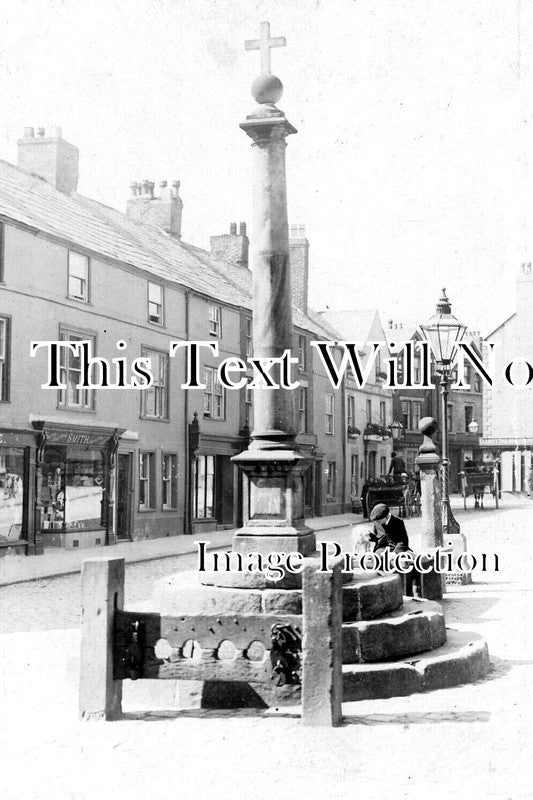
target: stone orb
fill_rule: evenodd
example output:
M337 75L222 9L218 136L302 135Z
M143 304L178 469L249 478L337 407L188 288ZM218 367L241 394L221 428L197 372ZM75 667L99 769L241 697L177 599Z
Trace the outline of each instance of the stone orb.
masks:
M274 104L278 102L282 96L283 92L283 86L280 80L275 75L269 74L264 74L256 78L252 84L251 91L252 95L258 104L262 104L269 103Z
M438 428L438 423L436 419L432 417L423 417L419 422L418 427L421 433L431 438Z

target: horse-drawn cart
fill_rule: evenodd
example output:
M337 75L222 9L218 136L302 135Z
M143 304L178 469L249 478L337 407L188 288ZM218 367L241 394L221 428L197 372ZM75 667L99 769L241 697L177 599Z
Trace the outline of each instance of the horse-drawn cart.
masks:
M417 489L415 481L404 478L399 480L389 477L373 484L368 490L366 498L366 503L367 517L369 517L373 507L379 503L385 503L393 510L397 507L399 516L407 518L420 514L420 495Z
M483 502L486 488L488 494L492 495L495 503L495 507L499 508L499 486L497 465L491 466L478 467L474 470L470 469L466 469L460 473L463 499L465 510L467 507L467 499L470 495L474 497L474 508L484 507Z

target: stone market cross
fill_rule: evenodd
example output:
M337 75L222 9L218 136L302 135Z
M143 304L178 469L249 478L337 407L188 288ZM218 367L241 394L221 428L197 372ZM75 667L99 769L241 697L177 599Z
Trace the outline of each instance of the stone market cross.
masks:
M261 56L261 70L262 74L271 74L271 49L277 47L286 46L286 41L285 37L270 37L270 22L260 22L260 38L252 40L245 41L245 50L260 50Z

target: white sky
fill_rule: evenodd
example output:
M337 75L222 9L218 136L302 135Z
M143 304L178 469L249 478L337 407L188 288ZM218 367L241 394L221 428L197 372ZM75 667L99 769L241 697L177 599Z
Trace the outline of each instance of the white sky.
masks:
M209 235L227 232L230 221L251 220L250 143L238 125L255 106L248 89L259 70L259 54L244 51L243 40L257 37L260 20L269 19L273 35L286 35L288 47L273 50L273 70L282 79L286 91L279 105L300 133L288 139L289 221L305 223L311 246L311 301L314 307L379 307L383 317L406 321L430 317L442 285L446 286L456 314L471 327L487 332L514 309L515 273L528 254L530 225L526 207L529 182L526 174L529 67L523 57L533 46L532 23L516 0L124 0L10 0L0 8L0 158L16 161L16 141L24 126L62 125L64 137L81 148L80 191L124 210L131 180L181 179L184 204L183 239L208 247Z

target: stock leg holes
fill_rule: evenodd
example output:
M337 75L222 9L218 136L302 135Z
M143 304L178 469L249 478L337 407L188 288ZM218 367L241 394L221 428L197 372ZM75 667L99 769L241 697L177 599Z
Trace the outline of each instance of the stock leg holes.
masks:
M251 642L246 651L246 656L248 660L255 662L259 662L263 661L265 653L265 646L259 641L255 640Z
M169 660L172 652L172 648L168 640L164 639L159 639L156 643L154 647L154 653L157 659L165 660Z
M201 647L199 641L192 639L188 639L183 645L181 649L181 657L189 659L196 661L201 659Z
M218 660L223 661L231 661L235 659L237 655L237 650L235 646L231 641L227 640L223 640L218 646L216 655Z

